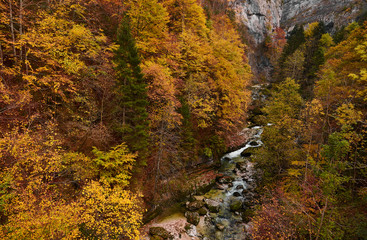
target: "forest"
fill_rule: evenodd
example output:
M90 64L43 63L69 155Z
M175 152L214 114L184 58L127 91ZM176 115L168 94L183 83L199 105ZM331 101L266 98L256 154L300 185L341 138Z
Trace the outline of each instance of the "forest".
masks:
M0 3L0 239L141 239L141 229L150 213L167 204L183 199L194 188L189 175L204 162L217 168L224 153L242 146L244 139L239 133L245 126L264 125L263 146L254 150L251 159L261 174L256 192L258 196L250 212L252 227L249 233L252 239L367 239L367 233L367 120L367 22L362 18L330 35L321 21L297 26L287 35L282 28L273 29L266 37L262 49L274 68L272 75L273 81L261 90L262 98L251 98L251 86L254 80L248 57L251 45L245 29L225 0L74 0L55 1L33 0L7 0Z

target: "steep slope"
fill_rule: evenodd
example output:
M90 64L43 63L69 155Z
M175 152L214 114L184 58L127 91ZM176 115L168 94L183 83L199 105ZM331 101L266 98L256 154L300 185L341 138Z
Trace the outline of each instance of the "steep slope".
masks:
M367 8L367 2L364 0L342 0L338 1L330 0L249 0L245 1L241 0L234 0L229 4L234 10L238 18L246 27L249 34L247 38L252 50L249 53L249 58L250 64L255 75L259 79L264 76L266 80L270 80L271 65L268 59L264 56L263 42L277 27L281 27L288 33L298 24L306 24L318 21L324 22L328 32L333 33L342 27L355 20L365 12Z
M280 26L280 23L282 15L282 0L251 0L247 1L239 0L234 0L231 4L237 15L240 20L247 26L248 30L254 41L256 45L260 43L264 40L267 33L272 27Z
M354 20L364 12L367 8L367 2L364 0L343 0L339 1L329 0L260 0L250 0L246 1L240 0L235 0L230 3L232 7L241 21L246 25L250 34L253 38L255 43L258 44L264 40L267 33L275 27L281 27L288 31L292 29L297 24L305 24L317 21L324 21L325 25L329 27L330 33L346 24Z
M284 0L282 8L282 14L280 23L282 27L286 30L290 30L297 24L302 24L309 23L317 21L323 21L328 28L329 32L333 32L344 25L356 19L360 15L361 15L366 8L367 4L366 1L358 0L341 0L337 1L331 0L321 0L323 1L315 0Z

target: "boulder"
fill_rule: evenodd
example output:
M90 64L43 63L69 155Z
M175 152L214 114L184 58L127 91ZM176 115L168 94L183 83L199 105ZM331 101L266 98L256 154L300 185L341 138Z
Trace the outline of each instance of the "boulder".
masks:
M233 196L238 197L242 196L241 195L239 192L235 192L234 191Z
M237 162L236 164L236 168L243 172L247 170L247 163L245 162Z
M252 141L248 144L251 146L258 146L259 145L256 141Z
M187 220L187 222L192 224L196 226L199 224L200 218L199 213L195 212L191 212L189 211L185 213L185 216Z
M223 231L225 227L223 224L219 223L218 223L215 225L216 227L219 231Z
M242 157L246 158L251 157L252 153L248 152L246 152L246 150L242 152L241 155Z
M195 200L199 201L203 201L204 200L204 196L193 196Z
M231 159L227 157L225 157L221 160L226 161L228 162L232 160Z
M216 188L219 190L224 190L228 188L228 186L226 185L222 185L218 183L216 183Z
M207 208L208 208L211 213L218 213L220 209L220 202L214 201L216 200L209 199L205 199L205 204Z
M230 204L230 210L233 212L240 210L242 207L242 201L240 200L233 200Z
M234 178L230 176L222 176L224 177L217 178L216 181L221 184L226 184L230 183L234 181Z
M195 211L198 210L204 206L204 202L203 201L195 200L195 201L187 203L186 206L187 210L191 211Z
M163 240L165 239L161 237L156 235L154 235L150 237L150 240Z
M236 190L244 189L244 186L242 185L238 185L236 188Z
M229 222L229 221L225 219L221 221L216 223L215 225L216 227L219 231L223 231L224 229L228 228L230 223Z
M203 216L207 214L207 209L203 207L199 209L198 212L200 216Z
M172 239L172 235L165 229L162 227L151 227L149 230L149 234L151 235L151 239L158 240L162 239L164 240L168 239Z

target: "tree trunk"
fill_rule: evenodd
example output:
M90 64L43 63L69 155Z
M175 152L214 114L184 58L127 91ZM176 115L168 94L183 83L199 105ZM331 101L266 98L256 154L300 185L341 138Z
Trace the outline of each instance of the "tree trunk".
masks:
M13 18L13 13L12 4L12 0L9 0L9 7L10 21L10 25L12 38L13 48L14 60L16 60L16 56L15 39L14 29Z
M0 69L1 69L4 62L3 55L3 53L1 43L0 44Z
M320 223L317 235L315 239L316 240L318 240L321 230L324 218L325 212L327 208L328 202L328 198L326 198L326 202L323 210Z
M20 38L23 34L23 0L20 0L19 3L19 30ZM20 61L23 62L23 47L21 44L20 49Z

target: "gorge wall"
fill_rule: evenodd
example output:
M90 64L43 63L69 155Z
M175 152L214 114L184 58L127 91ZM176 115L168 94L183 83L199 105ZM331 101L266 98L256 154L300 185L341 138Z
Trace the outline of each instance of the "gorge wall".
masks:
M266 36L277 27L281 27L288 33L293 29L296 24L306 24L322 20L325 24L329 33L333 33L342 27L355 20L367 10L367 0L233 0L229 3L234 10L238 18L246 27L249 33L248 40L249 44L253 50L249 52L249 60L255 74L255 76L264 75L267 80L270 76L269 73L271 66L268 60L261 53L261 45L264 41Z

